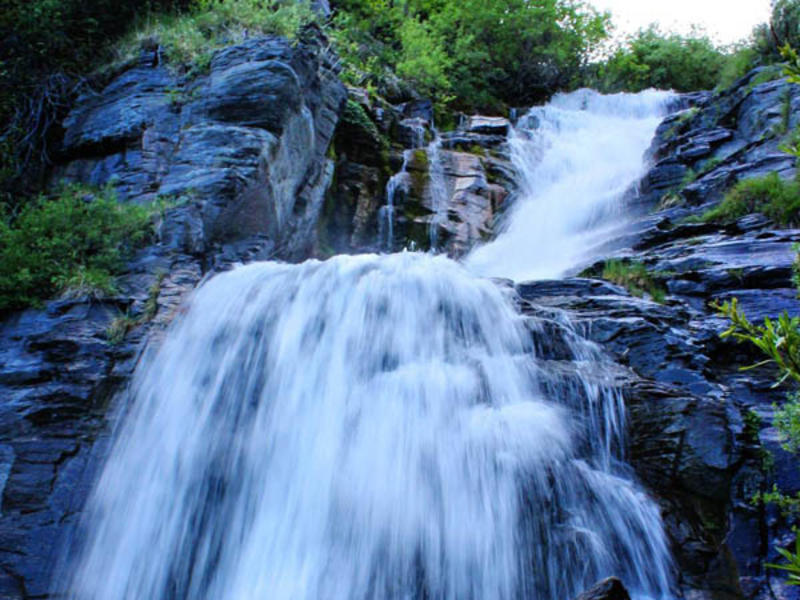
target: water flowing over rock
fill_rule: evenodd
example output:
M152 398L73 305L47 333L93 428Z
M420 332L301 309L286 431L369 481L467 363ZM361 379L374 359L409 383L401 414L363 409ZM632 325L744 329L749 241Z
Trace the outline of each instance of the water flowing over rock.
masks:
M71 597L100 600L188 598L453 598L570 598L602 577L617 572L640 597L663 598L669 594L669 559L656 507L628 478L619 457L625 415L619 394L589 346L562 324L562 344L585 370L567 377L535 354L530 334L507 293L488 280L476 279L449 259L416 254L338 258L294 266L271 263L249 265L211 279L190 299L188 313L173 325L163 344L144 361L134 381L132 403L86 514L88 539L71 575ZM545 348L554 342L544 331L532 335ZM570 394L561 381L576 386Z
M623 200L646 171L645 152L659 123L666 114L671 94L651 91L636 95L626 94L603 96L590 90L581 91L558 96L547 106L534 108L518 122L510 141L512 161L519 176L515 199L497 239L473 251L466 261L472 269L483 274L520 280L560 276L593 260L599 253L598 249L610 236L609 229L624 228L626 221Z

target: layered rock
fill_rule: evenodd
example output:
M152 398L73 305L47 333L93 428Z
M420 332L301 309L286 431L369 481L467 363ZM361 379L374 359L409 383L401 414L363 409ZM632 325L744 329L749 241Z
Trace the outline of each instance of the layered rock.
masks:
M510 126L508 120L489 117L471 117L454 131L438 134L432 127L432 107L429 102L411 102L396 106L389 105L359 89L350 89L349 117L343 119L334 141L336 164L334 182L328 196L319 234L322 254L407 249L429 250L434 247L455 257L462 255L476 243L488 238L512 183L513 175L505 147Z
M321 49L319 33L309 28L303 41L294 48L284 38L258 37L214 53L207 75L179 75L161 61L160 50L144 51L139 61L114 79L101 93L82 96L66 120L61 162L54 177L102 186L111 184L121 199L145 203L160 200L168 206L162 232L163 244L177 251L198 255L211 251L215 244L238 240L256 234L268 234L278 256L294 258L311 253L315 226L332 172L332 164L324 159L338 119L345 93L330 59Z

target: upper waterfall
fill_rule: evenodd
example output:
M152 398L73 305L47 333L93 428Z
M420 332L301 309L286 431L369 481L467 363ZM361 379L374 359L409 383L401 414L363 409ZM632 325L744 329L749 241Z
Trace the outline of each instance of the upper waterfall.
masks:
M475 249L466 259L467 266L477 274L523 280L558 277L593 260L592 249L610 238L609 229L623 226L626 218L623 197L646 172L645 152L674 94L652 90L636 94L603 95L585 88L572 93L557 95L548 105L531 109L519 122L510 137L511 154L517 177L516 197L500 233L495 240Z

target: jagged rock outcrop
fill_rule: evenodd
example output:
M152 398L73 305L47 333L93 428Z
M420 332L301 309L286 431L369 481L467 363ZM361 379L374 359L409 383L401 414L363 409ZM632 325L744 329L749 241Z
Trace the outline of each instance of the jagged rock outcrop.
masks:
M631 600L628 592L621 581L615 577L610 577L598 583L588 590L578 596L573 600Z
M510 125L507 119L475 116L464 120L456 130L437 135L432 126L433 112L429 101L421 101L391 106L359 89L351 89L347 108L334 140L336 163L334 182L328 195L319 235L321 254L397 250L404 248L427 250L433 247L455 257L462 255L476 243L490 237L495 220L512 185L512 170L506 145Z
M215 52L205 75L178 74L162 61L159 49L144 51L140 59L111 81L103 91L82 96L64 123L65 131L60 163L54 177L102 186L111 183L122 199L145 203L160 200L168 205L161 232L163 245L196 256L210 251L214 245L264 233L269 237L276 255L292 259L311 253L314 230L334 166L325 159L345 94L331 59L321 49L320 33L309 28L296 48L278 36L257 38Z

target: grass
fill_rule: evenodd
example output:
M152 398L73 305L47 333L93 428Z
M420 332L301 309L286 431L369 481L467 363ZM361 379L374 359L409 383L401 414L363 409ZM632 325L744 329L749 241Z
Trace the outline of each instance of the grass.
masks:
M662 287L655 274L650 272L642 262L613 259L605 262L601 275L602 278L624 287L634 296L642 297L647 293L655 302L662 303L666 300L666 290Z
M119 345L124 339L129 331L137 325L139 324L139 320L135 318L128 313L121 314L112 321L106 330L106 338L110 345Z
M0 219L0 311L41 305L44 300L59 295L70 297L98 297L115 293L114 278L135 249L147 241L152 232L151 210L136 205L119 203L110 187L100 190L78 185L64 185L52 196L41 196L26 204L15 218L8 216Z
M278 0L228 0L221 2L214 0L199 0L194 10L179 15L163 14L150 14L124 39L117 46L116 57L119 62L126 62L137 57L142 48L161 47L174 66L192 66L191 72L197 74L207 71L214 51L224 46L239 42L254 35L275 34L294 40L302 27L316 20L316 15L307 2L282 2Z
M752 213L761 213L781 226L793 226L800 225L800 182L783 180L777 173L771 173L766 176L748 179L738 182L725 196L720 204L698 217L690 220L696 222L706 222L729 223Z
M106 337L109 343L113 345L117 345L121 343L131 329L150 321L154 318L158 310L158 299L160 295L162 283L166 275L162 270L156 274L156 279L150 287L148 291L148 296L144 303L143 309L141 313L138 317L133 316L130 312L120 313L110 324L106 330Z

